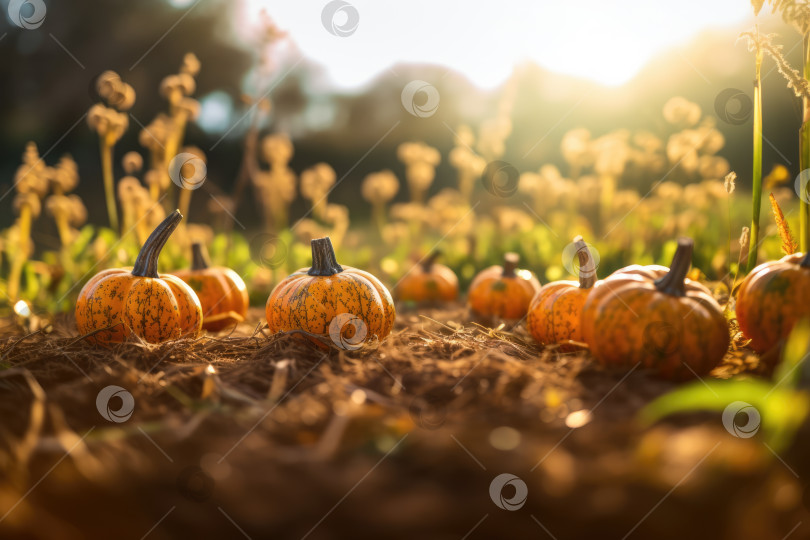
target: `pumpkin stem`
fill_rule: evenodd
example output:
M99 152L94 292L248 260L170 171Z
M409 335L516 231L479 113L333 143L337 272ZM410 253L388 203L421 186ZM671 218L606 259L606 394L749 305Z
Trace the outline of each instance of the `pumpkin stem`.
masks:
M516 277L516 270L518 266L519 260L519 255L513 252L509 252L504 255L504 260L502 277Z
M199 242L194 242L192 245L192 263L191 270L204 270L210 267L210 260L205 246Z
M654 282L658 291L675 296L685 296L685 279L691 265L691 261L694 244L693 240L689 238L680 238L678 242L677 248L672 260L669 272Z
M313 276L330 276L338 273L343 272L343 268L337 263L335 252L329 237L314 239L311 242L312 256L312 265L307 274Z
M141 249L136 260L132 271L132 275L142 277L158 278L159 276L157 268L159 255L170 236L182 220L183 216L179 210L175 210L158 225L146 240Z
M801 267L810 268L810 251L808 251L799 263Z
M578 235L574 239L574 245L578 259L579 265L579 278L580 288L585 289L592 288L596 282L596 269L595 262L591 254L587 245L584 241L582 237Z
M422 269L424 273L428 273L431 271L432 267L436 260L441 254L440 250L435 250L428 255L422 263Z

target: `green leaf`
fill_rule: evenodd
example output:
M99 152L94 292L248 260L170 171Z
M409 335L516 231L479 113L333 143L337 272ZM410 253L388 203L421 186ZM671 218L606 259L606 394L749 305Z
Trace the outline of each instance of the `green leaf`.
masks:
M661 396L642 409L640 419L644 424L649 425L667 416L677 413L700 410L713 410L722 411L731 403L735 401L745 401L757 406L754 402L764 402L771 389L771 385L761 379L735 379L731 380L708 380L704 382L698 381L681 387Z
M795 388L800 380L802 373L801 365L806 362L808 355L810 355L810 318L804 317L797 322L789 335L782 354L782 360L775 370L774 377L777 386L785 385L790 388Z
M713 380L700 381L681 387L658 398L644 408L639 415L642 424L649 425L667 416L678 413L702 410L723 411L735 402L744 402L753 406L760 415L763 434L766 442L776 451L785 448L793 438L798 428L807 417L810 410L810 400L808 394L787 388L781 389L764 380L752 379Z

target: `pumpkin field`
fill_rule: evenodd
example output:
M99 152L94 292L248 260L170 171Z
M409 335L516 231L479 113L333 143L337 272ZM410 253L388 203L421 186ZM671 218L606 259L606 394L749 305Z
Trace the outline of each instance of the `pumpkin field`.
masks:
M130 2L7 0L1 29L0 224L0 539L341 538L810 539L810 27L810 4L803 0L685 0L676 6L630 0L571 3L390 1L152 0Z

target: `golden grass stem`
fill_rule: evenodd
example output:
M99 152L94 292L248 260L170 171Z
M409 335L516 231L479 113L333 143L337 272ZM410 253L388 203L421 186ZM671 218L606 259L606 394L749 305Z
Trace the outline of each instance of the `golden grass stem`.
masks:
M106 202L108 213L110 226L114 231L119 232L119 227L114 186L113 167L113 150L114 144L109 136L104 135L100 139L100 148L102 171L105 193Z
M806 96L802 96L803 116L803 122L800 128L800 168L803 172L810 167L810 99ZM808 196L807 191L807 186L805 185L803 194L800 194L799 209L799 249L803 252L807 252L810 239L810 206L807 201ZM803 38L803 75L806 80L810 79L810 35L805 34Z
M30 249L30 238L32 214L31 207L27 204L23 204L20 209L18 239L19 237L19 244L17 252L14 257L10 271L8 286L8 295L11 303L17 302L18 298L21 275L24 266Z
M762 111L761 68L763 56L762 48L758 45L756 53L754 89L753 149L752 190L753 207L747 266L749 272L756 266L762 192L762 126L763 122Z

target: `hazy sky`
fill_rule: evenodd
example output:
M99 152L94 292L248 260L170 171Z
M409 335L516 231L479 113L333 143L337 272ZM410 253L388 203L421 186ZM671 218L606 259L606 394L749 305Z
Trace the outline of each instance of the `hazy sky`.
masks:
M240 0L237 19L242 36L257 24L259 11L264 7L281 28L288 31L300 50L308 57L324 65L330 79L340 89L356 89L398 62L431 62L460 71L482 88L494 87L507 77L516 63L529 59L550 70L591 79L608 85L618 85L628 80L652 57L663 50L685 44L704 29L719 27L743 27L746 18L753 14L747 0L509 0L487 1L463 0Z

